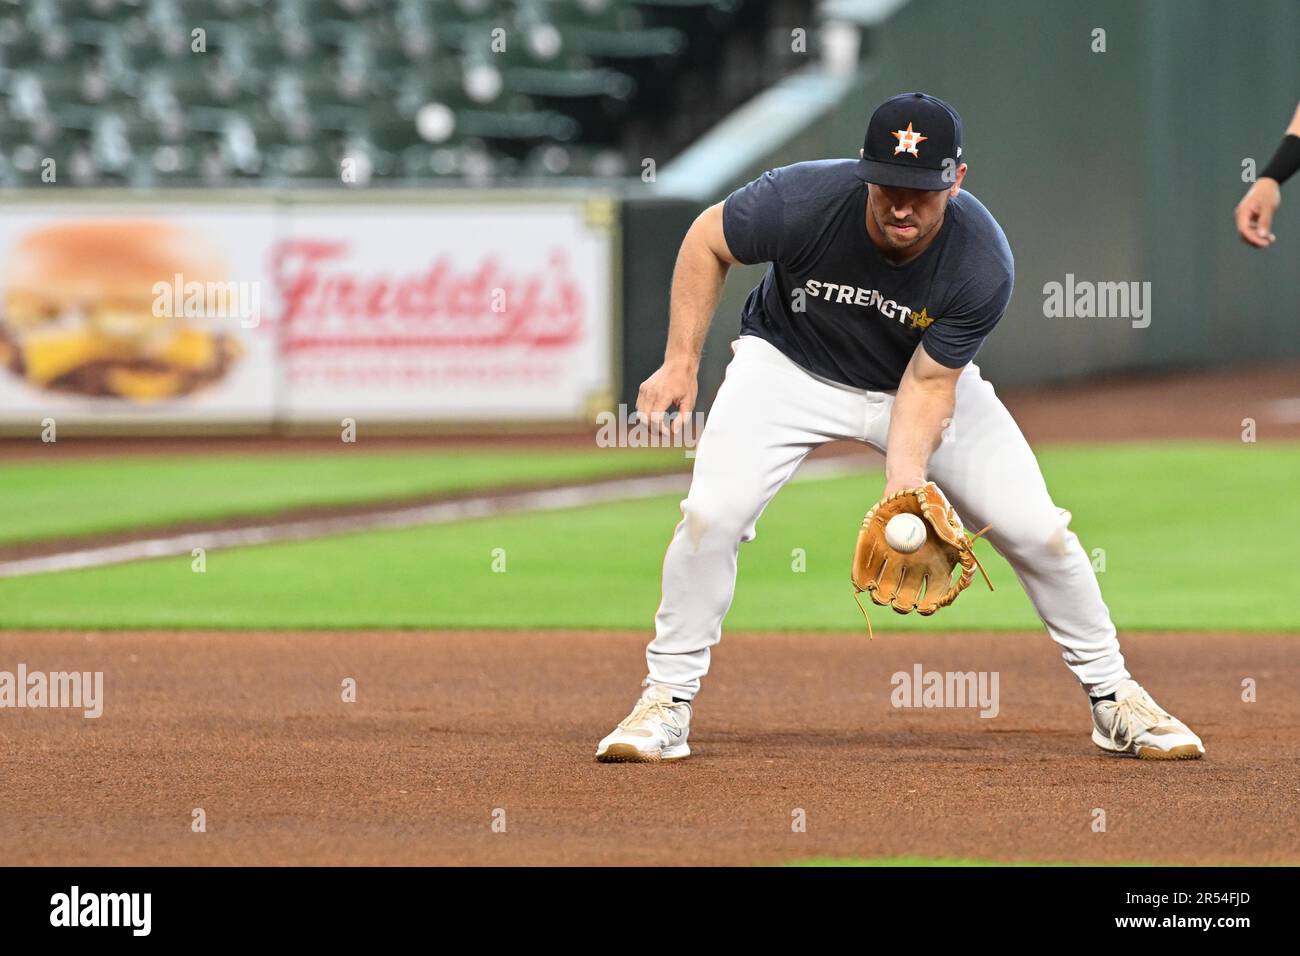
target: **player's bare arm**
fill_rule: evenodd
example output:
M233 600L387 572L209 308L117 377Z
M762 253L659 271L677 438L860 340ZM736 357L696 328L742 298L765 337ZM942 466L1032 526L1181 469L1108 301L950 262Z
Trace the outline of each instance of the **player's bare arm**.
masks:
M923 346L918 346L902 377L893 408L888 435L886 463L886 497L898 491L923 485L927 479L927 466L931 455L941 440L943 430L951 419L955 405L956 382L963 369L950 369L937 362L926 353Z
M664 434L669 433L663 419L669 409L676 405L679 415L670 428L674 433L680 430L682 420L693 412L697 395L697 374L702 347L730 266L738 263L727 246L723 229L723 205L721 201L702 212L690 227L678 253L672 283L668 340L663 365L640 386L637 402L637 415L646 417Z
M1271 229L1273 218L1281 202L1281 184L1300 167L1300 107L1299 105L1277 151L1235 209L1236 226L1243 241L1258 248L1267 248L1277 239Z

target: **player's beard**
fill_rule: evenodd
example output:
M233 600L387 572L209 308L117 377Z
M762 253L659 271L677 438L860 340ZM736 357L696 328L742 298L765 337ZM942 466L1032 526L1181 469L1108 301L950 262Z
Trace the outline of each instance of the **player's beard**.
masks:
M870 194L867 203L868 213L874 221L878 232L883 238L889 249L906 257L907 253L932 234L936 227L942 223L948 203L948 196L944 197L939 209L929 221L923 221L914 214L901 222L889 214L888 209L883 213L878 212ZM894 231L888 228L888 224L899 225L910 225L916 228L915 234L909 237L900 236Z
M933 223L927 227L913 216L901 222L890 217L883 217L877 214L873 208L872 214L875 219L878 230L890 247L900 251L908 249L914 246L928 235L933 228ZM889 228L890 225L897 226L915 226L915 233L909 237L904 237Z

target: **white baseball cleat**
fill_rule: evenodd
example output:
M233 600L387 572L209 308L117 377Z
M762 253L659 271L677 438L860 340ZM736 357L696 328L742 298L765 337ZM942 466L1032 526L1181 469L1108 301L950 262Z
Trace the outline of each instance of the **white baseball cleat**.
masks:
M1112 753L1134 755L1141 759L1175 760L1180 759L1199 759L1205 752L1201 739L1184 724L1161 708L1137 682L1130 679L1122 682L1115 690L1115 701L1103 700L1095 703L1092 709L1093 725L1092 740L1100 748Z
M690 756L690 750L687 741L692 710L690 702L674 703L671 691L659 685L650 685L645 690L629 715L610 734L600 741L596 754L597 762L656 762L680 759Z

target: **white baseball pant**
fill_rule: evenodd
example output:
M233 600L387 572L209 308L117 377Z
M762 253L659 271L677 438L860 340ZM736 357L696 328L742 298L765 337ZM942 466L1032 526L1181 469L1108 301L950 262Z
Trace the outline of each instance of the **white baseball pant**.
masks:
M753 539L759 515L812 449L835 439L854 439L884 451L894 394L852 388L808 373L763 339L744 335L732 344L734 355L698 442L691 486L664 561L661 604L655 619L656 636L647 649L648 683L667 686L677 698L693 699L709 666L711 647L721 639L721 624L733 600L739 544ZM928 475L944 491L968 527L992 526L985 538L1010 563L1052 638L1062 647L1064 661L1091 696L1105 696L1128 676L1113 625L1088 556L1068 525L1069 516L1053 504L1032 450L992 387L972 364L959 377L951 426L929 462Z

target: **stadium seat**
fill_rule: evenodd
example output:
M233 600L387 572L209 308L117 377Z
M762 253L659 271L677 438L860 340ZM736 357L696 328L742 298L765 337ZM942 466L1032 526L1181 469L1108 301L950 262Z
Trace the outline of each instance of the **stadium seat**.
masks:
M278 184L315 180L339 183L342 159L353 159L367 182L487 181L502 178L610 177L636 170L650 140L658 152L679 148L772 75L766 64L750 63L733 24L741 7L760 23L766 4L736 0L0 0L0 186L40 183L42 159L55 161L58 184L213 185L246 179ZM701 87L723 92L721 97L699 96Z

